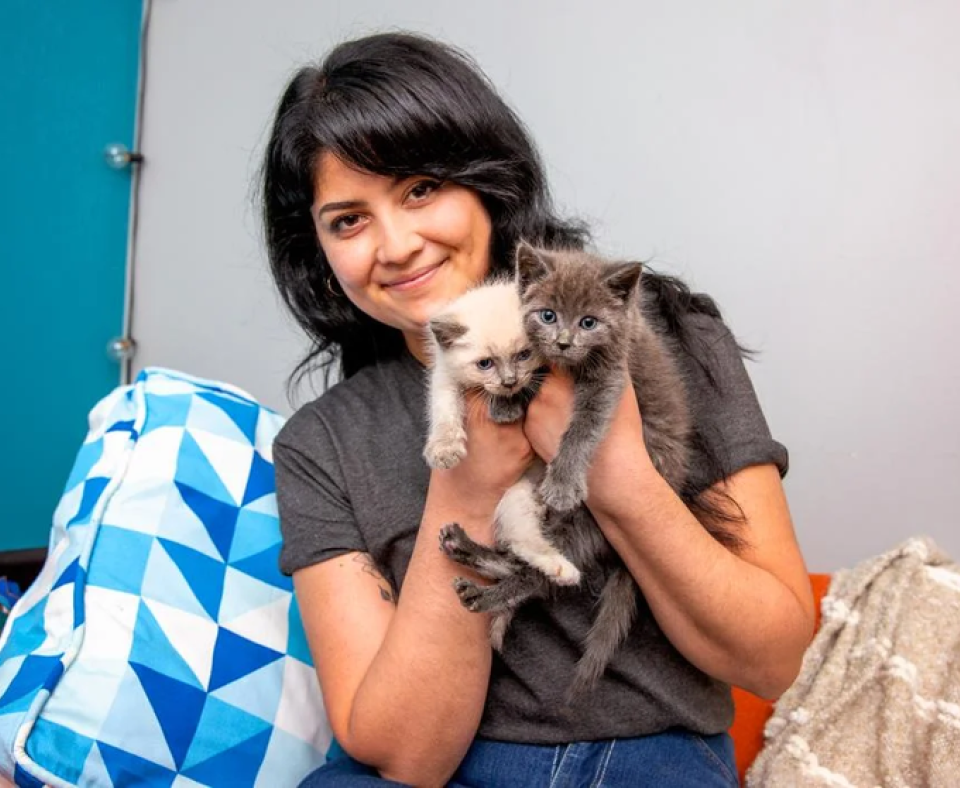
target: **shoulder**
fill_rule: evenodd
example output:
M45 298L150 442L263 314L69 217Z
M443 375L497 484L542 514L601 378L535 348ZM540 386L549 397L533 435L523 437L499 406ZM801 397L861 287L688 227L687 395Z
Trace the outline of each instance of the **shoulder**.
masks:
M348 440L359 431L368 431L377 424L390 419L399 405L422 399L425 383L424 372L412 358L400 358L371 365L362 369L350 377L335 384L317 398L301 406L284 425L277 436L275 445L282 449L292 449L309 455L317 452L318 448Z

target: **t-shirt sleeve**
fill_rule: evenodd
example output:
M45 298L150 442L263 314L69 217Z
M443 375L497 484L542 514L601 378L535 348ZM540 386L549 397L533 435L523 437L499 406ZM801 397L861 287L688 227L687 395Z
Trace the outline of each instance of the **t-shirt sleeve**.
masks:
M340 471L336 452L329 435L315 415L294 417L277 437L273 450L276 478L276 490L282 540L279 563L282 573L290 575L299 569L351 552L366 550Z
M702 315L697 315L689 319L688 328L695 357L686 359L686 375L697 440L711 449L718 463L710 463L703 457L696 457L691 470L691 481L695 490L705 489L725 477L751 465L772 463L776 465L782 478L787 472L789 464L788 452L785 446L773 438L744 363L741 351L729 328L720 320Z

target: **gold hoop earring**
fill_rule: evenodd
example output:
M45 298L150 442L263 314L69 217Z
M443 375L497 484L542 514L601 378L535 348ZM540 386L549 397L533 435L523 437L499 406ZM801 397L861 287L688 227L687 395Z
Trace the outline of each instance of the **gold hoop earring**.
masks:
M325 285L328 293L335 297L339 297L343 295L342 290L339 289L339 285L338 281L336 290L333 283L337 280L335 280L331 271L325 278Z

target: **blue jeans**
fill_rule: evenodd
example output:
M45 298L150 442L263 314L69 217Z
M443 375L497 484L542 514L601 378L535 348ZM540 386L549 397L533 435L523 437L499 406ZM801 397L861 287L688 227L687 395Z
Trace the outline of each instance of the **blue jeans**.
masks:
M585 742L554 746L516 744L479 739L474 742L447 788L638 788L643 786L705 788L737 788L738 783L732 740L729 735L702 736L681 730L671 730L663 733L639 738ZM321 788L328 786L384 788L402 784L380 778L375 770L358 763L340 750L322 767L308 776L301 784L301 788Z

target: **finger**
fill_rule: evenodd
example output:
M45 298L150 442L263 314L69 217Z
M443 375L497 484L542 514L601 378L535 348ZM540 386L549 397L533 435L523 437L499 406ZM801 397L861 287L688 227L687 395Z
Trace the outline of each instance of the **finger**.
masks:
M489 416L489 405L486 398L475 392L469 392L466 396L464 401L465 409L465 415L467 422L471 425L481 425L490 421Z

